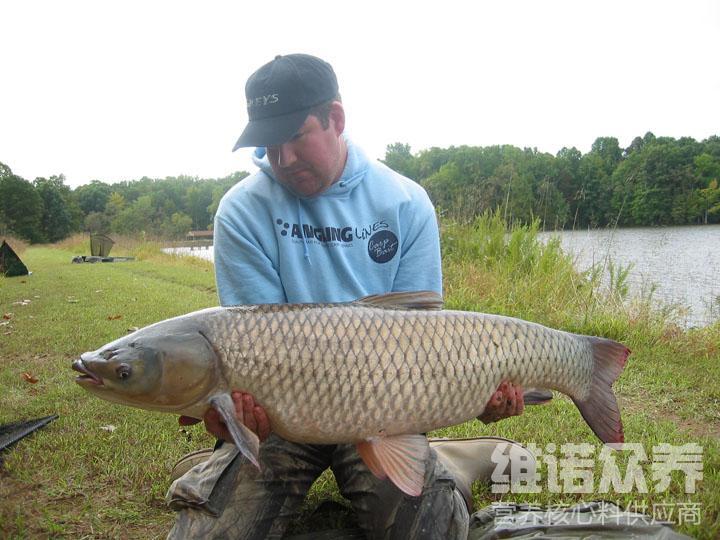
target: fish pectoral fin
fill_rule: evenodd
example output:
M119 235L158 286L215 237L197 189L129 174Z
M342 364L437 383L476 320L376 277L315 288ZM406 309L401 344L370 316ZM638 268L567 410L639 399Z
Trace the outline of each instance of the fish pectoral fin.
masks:
M243 455L259 469L260 467L258 458L259 452L259 439L257 435L238 420L236 415L235 406L229 394L219 394L209 399L210 405L218 412L228 428L234 443Z
M441 310L443 307L443 297L435 291L418 291L416 292L394 292L383 294L370 295L351 302L355 304L388 309L423 310Z
M387 477L403 492L412 496L419 496L422 492L425 478L426 464L429 453L429 445L427 439L424 435L399 435L395 436L379 437L357 443L357 450L364 462L374 475L381 479Z

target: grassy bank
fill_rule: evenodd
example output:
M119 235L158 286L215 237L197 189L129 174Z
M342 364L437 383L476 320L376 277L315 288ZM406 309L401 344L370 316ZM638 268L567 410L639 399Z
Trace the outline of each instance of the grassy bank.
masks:
M87 252L87 240L78 238L60 246L28 247L21 257L34 274L23 278L0 279L0 311L4 316L0 332L0 423L58 413L59 419L6 452L0 474L0 530L5 537L100 537L139 538L164 537L174 518L163 502L170 469L177 458L191 450L208 446L213 442L200 425L179 429L176 417L118 406L93 398L74 383L70 363L82 351L94 349L136 327L217 303L211 264L195 259L160 255L155 244L119 241L112 254L137 256L134 262L71 265L71 256ZM579 333L602 335L623 341L633 350L626 371L615 386L622 403L627 442L641 443L650 458L653 445L697 443L703 447L704 478L696 493L685 494L683 474L674 473L668 490L654 493L650 463L642 464L650 493L550 493L544 472L541 494L505 494L502 500L560 504L601 498L627 504L690 503L699 506L701 524L683 523L678 529L695 536L714 539L720 532L720 326L687 332L674 325L670 313L653 312L646 301L631 302L623 297L622 277L614 280L610 290L602 289L596 276L579 276L555 243L543 248L531 230L516 230L507 240L501 223L488 217L471 226L443 225L443 243L447 307L511 315ZM601 448L570 401L560 397L551 404L487 427L475 421L440 433L458 435L496 434L546 448L548 443L590 443L596 455ZM325 475L310 495L306 511L310 513L320 499L338 496L331 477ZM485 486L475 485L478 506L501 499Z

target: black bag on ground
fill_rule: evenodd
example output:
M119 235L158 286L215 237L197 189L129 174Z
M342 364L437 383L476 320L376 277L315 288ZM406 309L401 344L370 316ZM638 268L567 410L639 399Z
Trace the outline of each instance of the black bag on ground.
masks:
M542 539L561 538L625 539L630 538L637 540L685 540L691 538L673 531L669 522L655 520L649 515L622 510L614 504L606 501L596 501L559 509L544 509L540 507L523 504L492 505L474 513L471 518L468 540L492 540L501 538L528 539L538 540Z

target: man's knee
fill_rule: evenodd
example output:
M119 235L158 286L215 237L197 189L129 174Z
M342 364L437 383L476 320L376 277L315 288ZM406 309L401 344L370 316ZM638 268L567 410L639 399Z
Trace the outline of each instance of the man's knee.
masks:
M371 473L354 450L341 448L333 458L333 466L341 491L351 502L358 515L360 526L373 538L429 538L465 538L469 519L468 509L462 495L457 490L453 476L432 451L426 466L424 489L420 496L414 497L403 493L387 479L380 480Z
M215 537L260 538L282 536L291 517L300 505L313 482L329 464L329 454L325 448L291 443L278 437L271 437L261 446L259 470L242 456L232 444L224 444L204 463L195 467L174 483L168 492L167 499L172 509L180 511L170 537Z

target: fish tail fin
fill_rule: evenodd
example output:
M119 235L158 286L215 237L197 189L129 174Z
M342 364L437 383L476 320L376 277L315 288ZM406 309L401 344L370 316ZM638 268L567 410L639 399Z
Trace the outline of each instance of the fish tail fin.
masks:
M624 435L621 417L615 394L612 389L612 385L619 376L625 366L630 350L622 344L609 339L594 337L589 337L593 356L593 372L591 378L589 395L583 400L573 399L581 414L595 434L605 443L619 443L624 442Z

